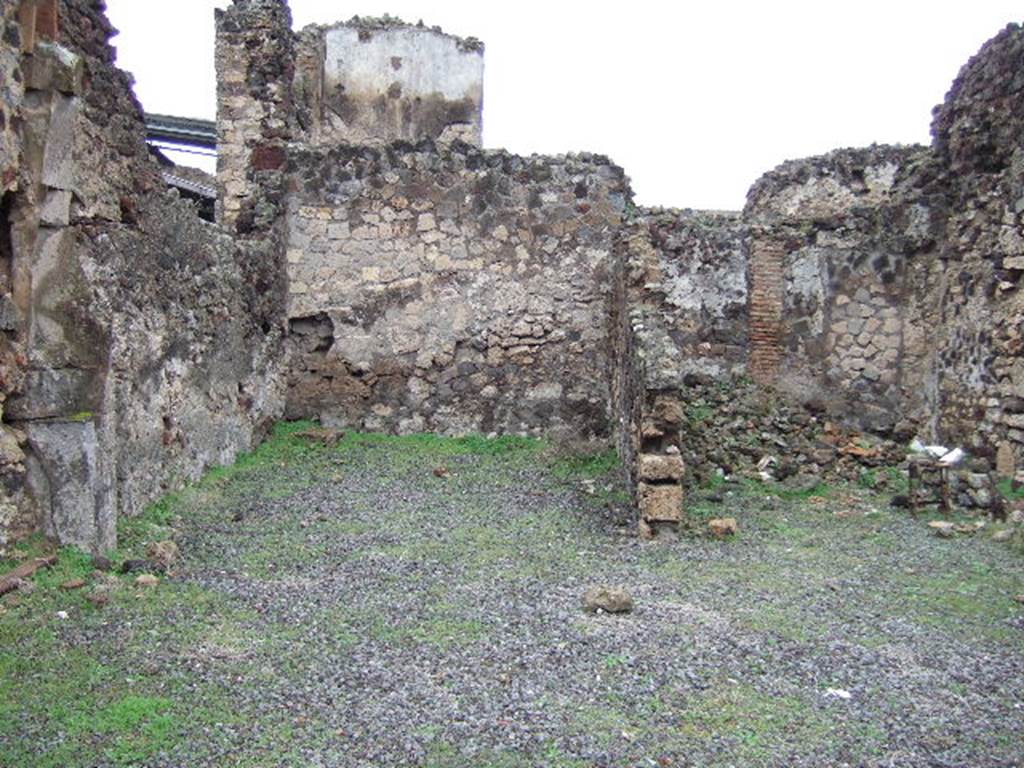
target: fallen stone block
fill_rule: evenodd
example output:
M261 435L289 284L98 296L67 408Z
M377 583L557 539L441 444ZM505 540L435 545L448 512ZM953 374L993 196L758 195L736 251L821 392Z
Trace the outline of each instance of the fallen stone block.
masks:
M49 556L28 561L19 565L0 579L0 595L20 589L24 580L30 577L43 568L49 568L57 562L57 556Z
M633 610L634 605L632 596L625 588L610 586L596 586L590 588L584 593L583 606L586 611L594 613L598 612L613 613L626 613Z
M710 534L716 538L723 539L738 533L739 529L738 524L735 518L728 517L728 518L713 519L708 522L708 527Z
M146 554L149 561L164 570L168 569L177 561L179 554L179 547L174 541L166 540L168 541L154 542L147 547Z

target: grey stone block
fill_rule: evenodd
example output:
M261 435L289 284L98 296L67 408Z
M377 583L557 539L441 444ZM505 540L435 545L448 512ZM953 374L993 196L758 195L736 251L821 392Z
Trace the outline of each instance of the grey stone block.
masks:
M97 431L92 421L77 422L38 422L27 425L30 451L28 457L30 488L43 510L44 530L63 544L73 545L95 553L111 549L116 545L115 516L111 483L112 472L105 466L106 452L102 451Z

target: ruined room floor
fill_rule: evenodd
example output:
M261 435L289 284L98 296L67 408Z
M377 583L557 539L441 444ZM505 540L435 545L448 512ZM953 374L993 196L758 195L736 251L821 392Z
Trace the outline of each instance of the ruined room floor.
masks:
M1024 764L1024 607L1024 557L982 535L943 540L863 488L823 488L821 497L781 498L746 484L726 494L721 504L693 499L694 516L737 516L742 533L728 542L693 535L674 542L642 543L622 529L622 491L609 484L615 465L608 455L569 458L533 441L347 436L336 446L308 441L287 425L259 451L122 526L120 559L139 556L146 541L175 538L182 557L156 587L136 585L137 575L95 574L89 557L65 550L56 568L38 573L35 589L6 598L0 613L0 766L503 766L1015 766ZM586 587L605 583L625 585L635 595L636 611L626 616L591 615L580 609Z

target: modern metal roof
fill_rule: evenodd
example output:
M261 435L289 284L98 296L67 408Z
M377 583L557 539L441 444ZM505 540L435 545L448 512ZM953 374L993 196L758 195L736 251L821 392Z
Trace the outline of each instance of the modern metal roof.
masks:
M147 131L147 138L151 140L162 141L189 146L215 149L217 145L217 131L215 121L158 114L146 113L145 120Z
M210 199L216 199L217 195L216 188L183 178L168 171L163 171L162 175L165 182L169 185L192 193L198 196Z

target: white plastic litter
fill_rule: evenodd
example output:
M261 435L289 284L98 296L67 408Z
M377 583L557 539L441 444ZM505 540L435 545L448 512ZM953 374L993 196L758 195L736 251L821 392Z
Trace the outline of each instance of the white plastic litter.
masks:
M842 700L849 700L852 698L852 694L847 690L835 688L827 688L824 694L827 697L831 697L838 698Z
M774 479L769 469L778 465L778 461L774 456L766 455L759 460L757 467L757 472L758 476L762 481L767 482Z
M964 450L956 448L939 458L939 463L948 466L953 466L962 461L965 456Z
M945 466L954 466L964 459L966 455L964 451L960 448L955 448L951 449L941 445L926 445L920 439L916 438L909 444L909 449L911 453L921 455L926 455L938 461Z

